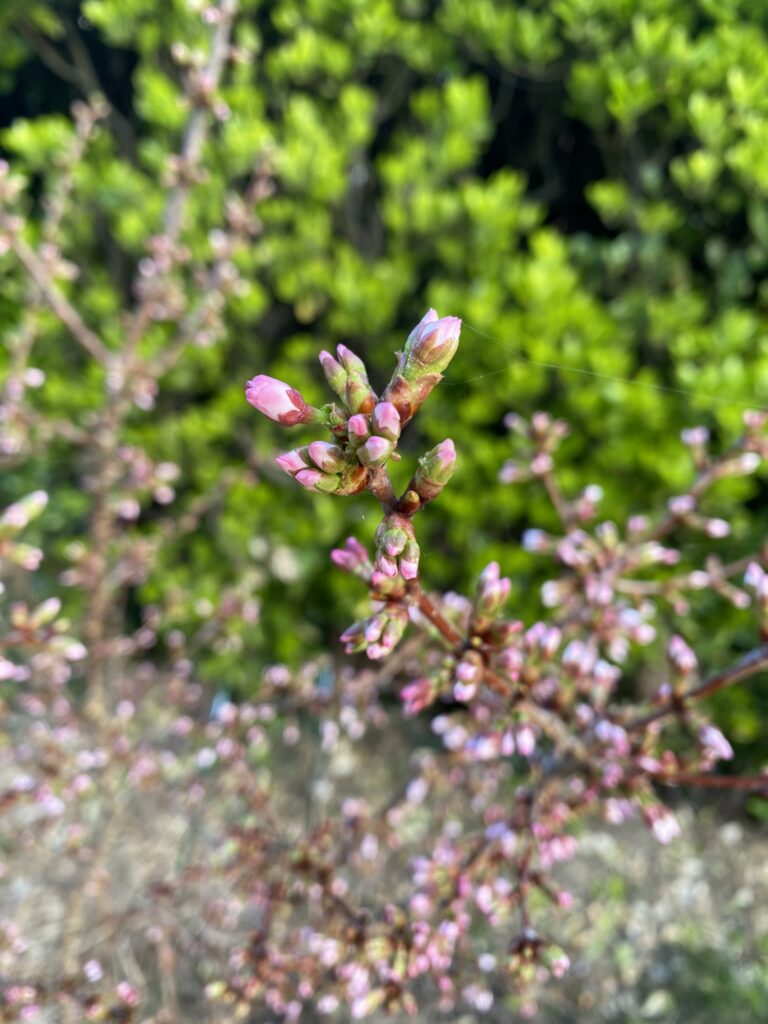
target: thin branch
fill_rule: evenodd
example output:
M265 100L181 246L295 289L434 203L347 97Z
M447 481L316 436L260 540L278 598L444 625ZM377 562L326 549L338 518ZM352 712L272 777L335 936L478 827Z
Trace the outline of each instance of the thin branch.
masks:
M678 713L682 705L691 700L696 700L710 695L728 686L755 675L768 668L768 642L751 651L732 666L713 675L699 685L686 692L674 696L671 700L646 714L624 724L626 731L636 731L644 729L650 724L668 715Z
M763 791L768 793L768 775L746 776L729 776L688 773L675 774L657 773L650 773L655 782L667 785L685 785L712 788L752 791Z
M75 340L96 360L103 365L108 365L111 360L110 353L99 337L88 326L75 308L57 286L43 263L32 249L17 233L9 231L11 247L46 300L52 311L67 328Z
M210 58L205 71L205 77L210 89L214 90L218 86L229 49L230 33L237 6L236 0L223 0L218 8L220 16L213 39ZM181 147L180 158L185 171L199 161L204 142L209 113L205 107L197 105L188 120ZM163 233L173 240L177 238L181 228L184 211L190 188L188 175L182 173L182 177L171 193L164 217Z

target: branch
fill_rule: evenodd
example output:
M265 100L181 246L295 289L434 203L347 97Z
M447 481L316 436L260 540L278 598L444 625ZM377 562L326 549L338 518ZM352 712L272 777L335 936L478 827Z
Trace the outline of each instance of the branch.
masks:
M204 73L209 88L213 90L218 86L229 48L230 33L237 6L237 0L222 0L219 6L220 16L213 39L210 58ZM194 109L187 123L179 156L186 169L198 162L204 142L209 112L199 104ZM171 193L165 212L163 224L163 232L174 241L180 232L185 207L190 188L190 183L185 173Z
M755 790L768 792L768 775L744 776L725 776L683 772L674 774L656 773L648 773L657 783L668 785L686 785L713 788L729 789L749 791Z
M386 467L378 467L372 471L368 485L368 489L380 503L385 513L393 512L397 504L397 499Z
M699 685L684 693L675 695L672 700L648 713L626 723L623 727L629 731L637 731L645 728L653 722L674 713L678 713L682 705L688 701L706 697L730 685L752 676L768 668L768 642L751 651L732 666L713 675Z
M110 353L99 337L89 328L81 316L52 279L45 266L30 246L18 234L9 231L11 247L48 303L52 311L67 328L75 340L98 362L106 366L111 362Z

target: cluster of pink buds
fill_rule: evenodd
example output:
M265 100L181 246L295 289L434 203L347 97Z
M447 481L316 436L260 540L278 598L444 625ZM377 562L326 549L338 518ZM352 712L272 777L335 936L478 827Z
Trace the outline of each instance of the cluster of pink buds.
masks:
M393 376L380 398L372 388L364 361L343 344L337 345L336 356L323 350L319 358L326 380L342 404L330 403L320 409L310 406L299 392L288 384L260 374L245 384L248 402L270 419L282 425L322 424L329 430L333 441L318 441L276 457L277 466L309 490L342 496L359 493L380 477L377 472L390 460L400 458L396 450L401 431L440 379L458 347L461 321L454 317L439 318L434 310L430 310L409 336ZM403 500L405 515L411 515L440 492L453 469L455 458L452 442L447 441L424 458ZM419 558L412 548L404 560L407 566Z
M373 614L362 622L353 624L342 634L341 639L348 654L365 651L368 657L375 660L383 658L392 652L402 637L408 622L407 610L400 601L372 601Z

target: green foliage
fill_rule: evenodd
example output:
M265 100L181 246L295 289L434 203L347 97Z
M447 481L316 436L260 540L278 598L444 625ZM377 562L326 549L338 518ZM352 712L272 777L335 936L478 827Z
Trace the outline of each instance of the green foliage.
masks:
M179 506L210 502L196 534L162 544L158 569L140 586L135 602L166 604L173 623L190 629L225 588L246 584L262 603L259 624L210 654L209 675L231 687L249 687L259 665L277 658L296 661L337 635L353 609L354 591L327 571L326 551L350 529L370 539L376 519L367 503L306 495L271 467L271 457L285 442L244 404L241 381L259 371L287 378L311 400L321 396L316 352L339 341L351 343L385 379L394 349L429 305L466 319L463 342L446 384L430 399L403 451L453 436L461 466L444 496L423 517L426 580L437 586L465 586L488 559L498 556L515 575L514 605L523 618L537 608L543 569L517 546L522 528L532 522L546 526L548 512L537 494L496 486L496 473L508 450L503 413L544 407L572 423L570 487L601 482L607 519L648 508L663 491L682 485L690 469L677 441L680 429L701 421L726 440L738 430L742 401L765 404L768 393L768 162L768 3L665 0L446 0L431 5L422 0L278 0L268 5L244 4L235 35L241 58L222 89L231 113L205 152L208 175L195 193L184 239L192 252L205 255L228 193L241 189L260 154L270 152L278 189L259 209L265 231L239 263L248 286L229 302L226 341L213 350L193 350L165 377L155 412L135 416L127 439L180 466ZM128 49L136 63L123 111L129 142L102 130L76 171L74 212L65 223L70 255L84 268L79 280L62 284L88 320L117 346L127 279L159 221L166 156L176 148L187 113L171 43L200 47L207 31L190 4L89 0L58 15L59 4L11 5L2 18L10 53L0 85L13 88L13 69L32 65L85 15L89 47L108 95L127 89L116 57ZM96 403L101 373L84 366L53 318L34 350L49 379L36 401L82 423ZM42 185L71 129L54 95L49 104L10 125L0 140L18 168ZM68 535L86 528L78 465L63 466L56 446L35 467L11 475L13 494L54 480ZM724 660L747 639L719 622L717 650L707 639L713 616L705 601L687 639L701 643L704 663ZM752 498L755 515L735 521L738 539L757 539L763 530L755 484L731 482L718 491L717 513L727 516L737 499ZM14 332L24 314L24 291L6 259L2 263L4 329ZM754 743L757 701L747 695L738 711L744 744ZM153 536L162 511L148 507L141 530ZM53 508L46 519L54 542L65 526ZM608 376L588 376L535 364L560 364ZM697 394L659 393L644 384L686 389Z

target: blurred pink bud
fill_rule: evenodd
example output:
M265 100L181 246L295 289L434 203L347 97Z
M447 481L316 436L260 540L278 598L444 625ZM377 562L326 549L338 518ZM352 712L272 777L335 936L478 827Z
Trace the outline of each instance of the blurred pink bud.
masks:
M721 731L712 725L704 725L699 732L699 738L705 750L713 759L720 760L731 760L734 755L733 748Z
M516 747L521 756L529 757L534 753L536 746L536 739L532 729L528 726L523 726L516 732Z
M697 658L693 651L680 635L674 634L669 641L667 651L669 658L677 672L683 675L689 675L696 671L697 667Z
M665 807L653 805L644 810L644 816L647 823L657 841L666 845L679 836L681 832L679 824L673 814Z
M331 558L335 565L342 570L366 579L370 576L372 566L366 550L362 544L354 538L350 537L345 542L343 548L331 551Z
M681 439L684 444L691 447L703 447L709 442L709 432L707 428L703 426L697 426L692 428L684 429L681 433Z
M418 577L419 558L409 558L404 556L399 560L400 572L404 580L412 580Z
M500 577L500 569L497 562L492 562L484 569L479 578L476 600L476 606L479 613L489 615L495 614L501 607L509 595L511 587L511 579Z
M289 385L266 375L259 375L246 383L246 400L268 418L283 425L288 426L311 422L316 418L316 411L306 403L301 394Z
M294 449L276 457L275 462L284 472L291 476L295 476L299 472L308 468L308 464L303 457L301 453L302 449Z
M409 716L413 716L431 704L435 698L435 685L430 678L419 678L408 684L401 690L400 697L403 702L405 714Z

